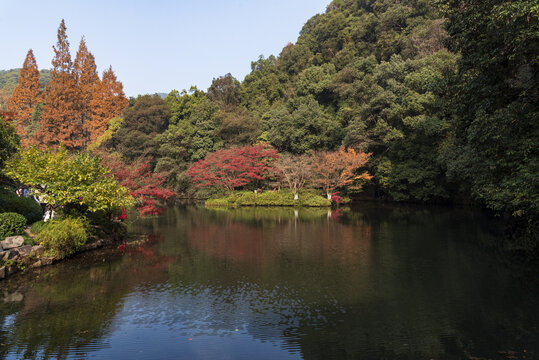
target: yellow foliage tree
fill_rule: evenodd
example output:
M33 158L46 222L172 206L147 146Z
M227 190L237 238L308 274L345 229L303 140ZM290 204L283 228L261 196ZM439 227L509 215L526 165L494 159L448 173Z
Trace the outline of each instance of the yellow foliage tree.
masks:
M368 163L371 153L357 152L351 148L341 148L337 151L331 152L319 152L314 154L316 160L314 162L314 171L317 175L316 182L326 193L328 199L331 199L333 190L343 187L348 187L361 188L364 182L369 181L372 177L367 171L357 174L357 170L363 167Z

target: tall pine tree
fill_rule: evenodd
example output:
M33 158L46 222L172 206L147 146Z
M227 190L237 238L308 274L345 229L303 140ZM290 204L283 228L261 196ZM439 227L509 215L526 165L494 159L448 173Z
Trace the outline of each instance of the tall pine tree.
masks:
M40 122L40 127L37 137L41 146L56 146L61 144L70 149L80 149L83 145L83 135L81 119L78 110L80 102L80 91L77 85L67 39L65 23L63 19L58 29L58 43L53 47L55 55L52 61L51 80L47 88L47 93L44 107Z
M88 123L87 130L88 131L90 140L93 141L103 134L107 129L109 121L114 117L119 117L122 115L122 111L128 106L128 101L124 94L122 83L118 81L111 67L103 73L102 80L98 81L94 95L91 104L93 115L91 122Z
M83 130L84 146L86 146L91 130L89 127L92 117L92 110L91 103L95 95L96 89L99 82L99 78L93 54L88 51L84 37L81 40L77 54L74 63L74 72L77 85L80 93L78 108L80 121Z
M21 139L22 146L27 146L33 143L33 125L32 121L36 111L36 107L42 103L43 97L39 80L39 72L35 58L31 48L28 52L19 76L18 83L13 92L8 102L8 108L13 114L16 130Z

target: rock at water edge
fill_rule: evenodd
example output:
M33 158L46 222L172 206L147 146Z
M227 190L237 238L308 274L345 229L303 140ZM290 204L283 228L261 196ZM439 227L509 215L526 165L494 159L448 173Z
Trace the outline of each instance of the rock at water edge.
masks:
M16 248L22 246L24 243L24 238L21 236L13 236L5 238L5 240L0 242L1 246L5 250Z
M19 247L18 248L14 250L17 251L20 256L26 256L30 255L30 254L32 250L32 246L30 245L24 245Z
M31 253L34 255L39 257L43 255L45 251L45 248L41 245L36 245L32 247Z

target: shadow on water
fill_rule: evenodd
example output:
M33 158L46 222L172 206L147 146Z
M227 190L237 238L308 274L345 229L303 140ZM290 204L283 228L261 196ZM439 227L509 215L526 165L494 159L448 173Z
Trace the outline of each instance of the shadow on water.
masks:
M530 359L538 355L538 289L527 277L517 277L481 246L497 241L500 231L492 220L475 211L446 208L394 207L366 204L360 208L335 210L278 208L207 209L195 206L171 208L163 216L139 221L131 226L130 232L150 235L150 243L121 252L113 249L87 254L32 274L16 277L2 284L0 308L0 358L84 358L91 356L106 358L211 358L398 359L510 359Z

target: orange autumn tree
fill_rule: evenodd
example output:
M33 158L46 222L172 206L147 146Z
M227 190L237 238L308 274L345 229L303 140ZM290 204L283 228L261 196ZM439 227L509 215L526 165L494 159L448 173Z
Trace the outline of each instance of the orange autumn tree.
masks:
M111 67L103 73L102 80L98 80L93 97L90 104L93 112L92 118L87 127L87 131L89 135L89 140L93 142L106 131L110 120L115 117L121 117L123 111L128 105L128 101L123 91L123 87L122 82L118 81Z
M357 152L351 148L340 148L338 151L314 153L315 160L314 163L314 171L317 176L316 183L326 192L328 200L332 198L332 193L335 189L352 185L356 188L361 188L361 182L370 180L373 177L366 171L357 176L356 170L365 166L369 160L371 153Z
M23 146L27 146L33 143L33 126L32 121L36 106L42 103L43 97L39 80L39 72L35 58L31 48L28 52L19 76L18 83L8 101L8 110L13 113L13 117L17 134L19 135Z
M91 126L93 115L93 110L91 105L95 95L99 81L95 59L92 53L88 51L86 44L85 38L83 37L80 42L74 63L74 72L76 83L79 89L79 100L78 107L80 123L83 131L84 147L87 145L91 132Z
M51 78L50 82L47 87L47 93L40 122L40 128L37 134L37 138L41 147L50 146L57 146L60 144L71 150L76 150L83 147L83 135L82 126L79 114L80 94L79 87L77 86L66 33L66 27L63 18L58 29L58 39L57 44L53 48L55 55L52 61Z

